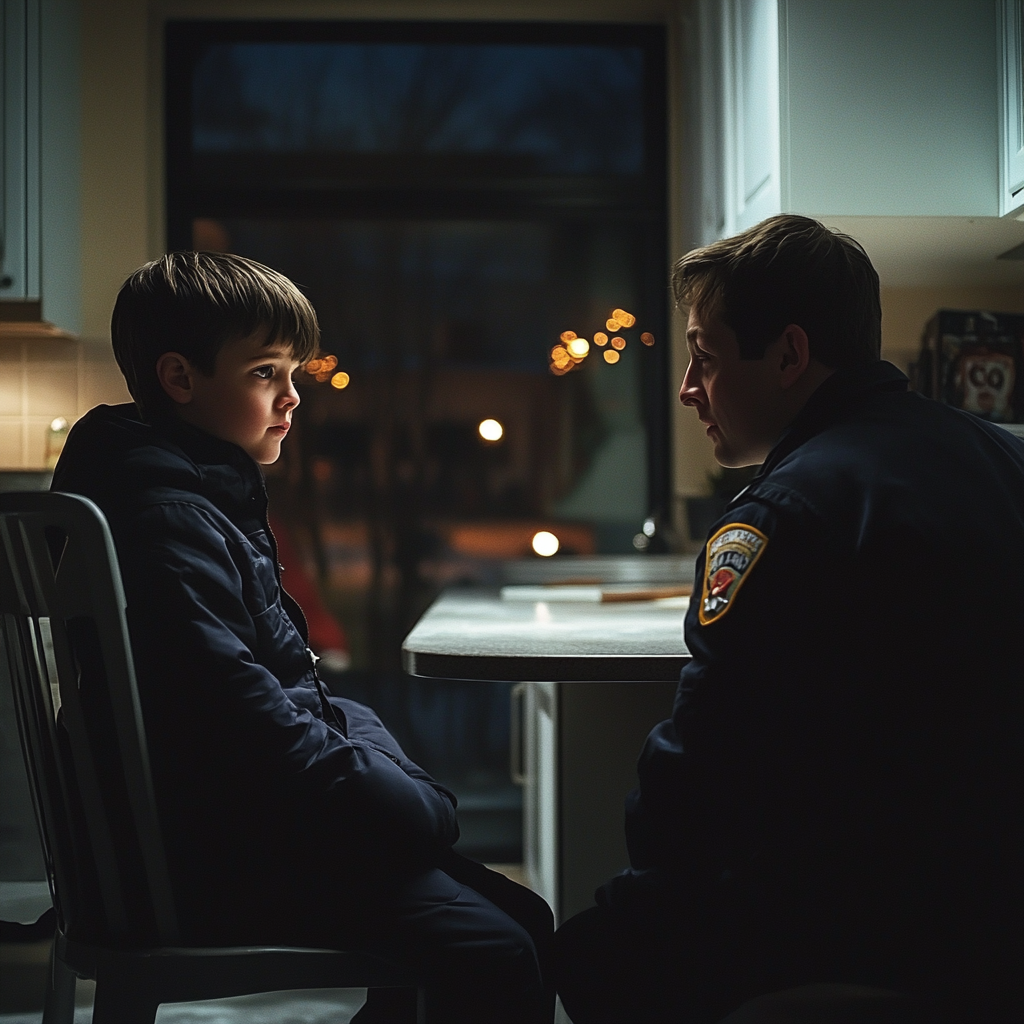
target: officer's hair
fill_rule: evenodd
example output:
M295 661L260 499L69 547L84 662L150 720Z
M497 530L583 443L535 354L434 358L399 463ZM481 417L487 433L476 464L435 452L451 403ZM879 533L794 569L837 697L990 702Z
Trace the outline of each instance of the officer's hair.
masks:
M677 262L672 275L673 292L681 309L693 308L701 317L718 316L736 333L742 359L760 359L789 323L802 327L809 339L810 354L829 367L856 367L880 359L881 319L879 279L864 249L853 239L806 217L782 214L766 220L740 234L692 251Z
M111 324L113 352L140 414L148 421L157 410L170 408L170 400L159 383L155 368L159 357L170 350L182 354L205 375L213 375L218 353L225 343L261 334L266 347L278 341L290 344L294 358L302 364L314 356L320 340L316 315L309 301L287 277L267 267L240 256L210 252L172 252L139 268L125 281L116 299Z

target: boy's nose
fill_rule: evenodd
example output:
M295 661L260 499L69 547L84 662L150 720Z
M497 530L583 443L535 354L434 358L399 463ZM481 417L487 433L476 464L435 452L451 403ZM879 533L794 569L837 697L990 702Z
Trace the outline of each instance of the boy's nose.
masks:
M282 405L287 408L293 408L300 404L301 399L297 391L296 386L293 380L289 377L287 389L283 393L279 400Z

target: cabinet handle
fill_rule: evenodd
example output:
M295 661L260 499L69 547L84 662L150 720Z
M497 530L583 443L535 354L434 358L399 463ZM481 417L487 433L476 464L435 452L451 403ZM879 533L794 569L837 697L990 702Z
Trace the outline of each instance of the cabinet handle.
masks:
M513 686L510 692L510 775L513 783L522 786L526 781L523 764L523 706L527 683L519 682Z

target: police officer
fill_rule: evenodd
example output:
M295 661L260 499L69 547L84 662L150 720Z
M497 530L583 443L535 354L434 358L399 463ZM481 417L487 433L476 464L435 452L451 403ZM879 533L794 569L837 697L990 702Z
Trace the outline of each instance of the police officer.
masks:
M638 761L639 787L627 799L626 834L632 868L597 890L597 905L567 922L558 933L559 992L573 1022L715 1020L756 994L814 982L842 982L896 988L962 1019L1014 1019L1022 952L1022 789L1024 781L1024 444L999 427L909 392L906 376L880 357L881 315L878 276L858 243L805 217L781 216L683 257L672 277L678 302L688 311L689 362L679 399L697 413L722 466L762 466L712 529L695 568L697 584L684 627L692 659L683 670L671 719L653 729Z

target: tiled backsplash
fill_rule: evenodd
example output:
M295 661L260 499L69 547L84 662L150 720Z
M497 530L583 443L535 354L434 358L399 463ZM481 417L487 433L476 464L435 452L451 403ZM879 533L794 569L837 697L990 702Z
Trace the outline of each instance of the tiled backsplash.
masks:
M131 401L107 339L64 340L34 339L30 341L0 340L0 469L42 469L45 465L46 436L51 422L58 416L72 423L96 404L116 404Z

